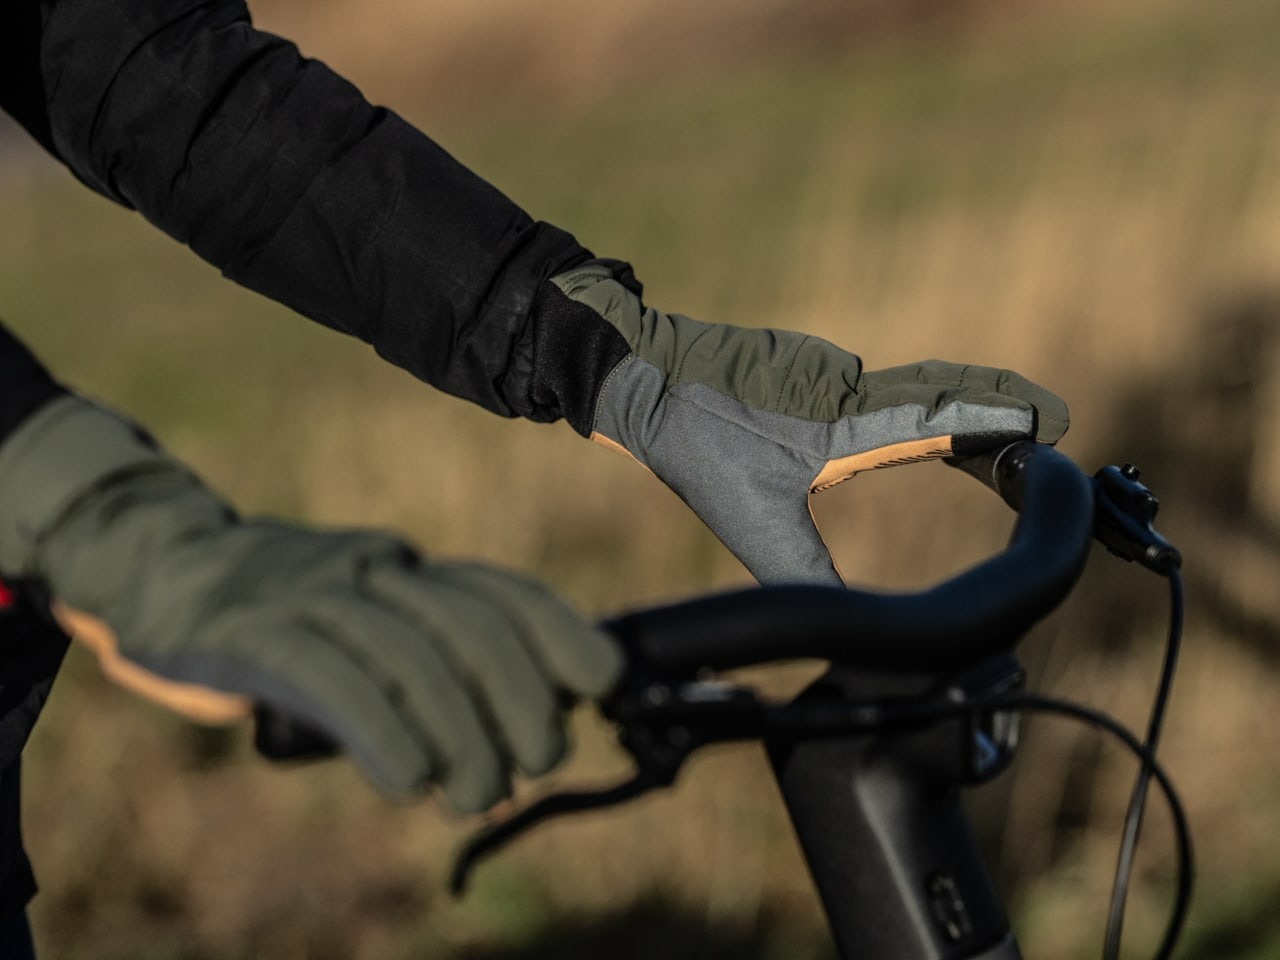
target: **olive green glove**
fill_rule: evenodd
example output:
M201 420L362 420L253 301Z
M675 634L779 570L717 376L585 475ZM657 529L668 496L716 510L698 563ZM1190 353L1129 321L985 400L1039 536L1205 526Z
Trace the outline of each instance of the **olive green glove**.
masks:
M559 694L601 696L614 685L622 665L614 642L532 581L481 566L429 564L392 536L366 531L321 532L275 522L241 520L182 466L160 452L135 427L77 397L48 403L0 447L0 569L6 576L43 578L61 605L106 621L119 649L97 651L117 664L111 672L174 707L207 688L232 693L303 721L337 741L381 789L411 795L436 781L459 811L483 810L508 792L511 766L535 775L553 767L565 750Z
M856 356L818 338L790 332L712 325L645 307L633 278L614 261L591 261L549 281L572 304L586 307L620 334L628 350L604 378L594 403L593 439L632 455L672 488L761 582L841 583L809 511L808 496L871 468L958 454L980 452L1017 439L1059 440L1068 426L1067 409L1057 397L1010 371L932 361L867 373ZM563 303L555 308L564 315L574 308Z

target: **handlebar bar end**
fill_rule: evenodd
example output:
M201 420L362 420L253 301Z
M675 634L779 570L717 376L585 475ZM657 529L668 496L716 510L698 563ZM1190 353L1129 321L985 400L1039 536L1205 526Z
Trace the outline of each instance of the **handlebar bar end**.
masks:
M989 489L996 493L1012 508L1019 509L1021 496L1018 481L1024 466L1037 447L1036 441L1022 439L973 454L958 451L956 455L946 459L945 463L973 477Z

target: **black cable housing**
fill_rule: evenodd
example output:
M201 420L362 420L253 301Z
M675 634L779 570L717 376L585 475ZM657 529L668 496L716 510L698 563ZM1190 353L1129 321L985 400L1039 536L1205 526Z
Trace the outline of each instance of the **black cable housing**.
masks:
M1036 712L1053 713L1072 717L1104 730L1118 739L1142 762L1147 781L1154 778L1169 806L1175 834L1178 868L1177 885L1174 903L1160 943L1154 956L1155 960L1169 960L1184 927L1190 904L1194 880L1194 857L1189 825L1184 809L1171 780L1150 749L1122 724L1103 713L1071 702L1040 695L1024 694L998 700L995 705Z
M1072 718L1098 728L1119 740L1141 762L1145 796L1147 785L1154 779L1169 806L1178 862L1178 882L1170 915L1153 960L1169 960L1186 923L1196 876L1196 866L1187 814L1169 775L1156 759L1155 751L1124 724L1098 710L1074 702L1040 694L1013 694L989 700L966 700L959 703L938 704L933 709L921 710L910 719L888 719L883 725L884 730L913 726L926 717L943 718L983 710L1022 710L1029 713L1049 713ZM1125 841L1129 840L1129 825L1133 818L1133 802L1125 821ZM1132 863L1133 855L1130 849L1127 859ZM1166 685L1162 684L1161 691L1167 695ZM1137 838L1138 830L1133 828L1133 837Z
M1151 760L1145 760L1135 780L1126 817L1117 863L1104 944L1103 960L1115 960L1119 957L1125 908L1152 769ZM1182 578L1176 565L1170 563L1164 573L1170 583L1171 605L1169 629L1159 683L1154 697L1145 740L1143 744L1149 757L1154 758L1157 748L1170 693L1181 643L1184 605ZM1173 942L1167 942L1161 946L1171 951Z

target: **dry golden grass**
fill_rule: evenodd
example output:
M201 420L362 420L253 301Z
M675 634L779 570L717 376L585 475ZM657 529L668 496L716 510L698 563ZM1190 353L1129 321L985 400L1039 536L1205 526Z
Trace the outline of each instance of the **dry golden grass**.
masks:
M845 344L879 367L933 355L1016 368L1068 398L1075 424L1063 447L1087 466L1131 456L1164 500L1163 526L1189 557L1190 634L1164 750L1195 822L1202 882L1194 956L1280 957L1267 899L1280 890L1280 730L1276 726L1276 585L1280 580L1280 457L1274 422L1280 313L1280 65L1270 49L1280 18L1261 0L1211 8L1170 0L1009 17L1007 5L984 4L977 25L882 26L875 45L828 37L842 4L801 4L813 18L769 45L791 5L751 0L722 44L723 4L482 4L377 4L377 15L336 3L262 5L261 22L292 35L421 123L538 215L569 227L596 250L633 259L654 303L708 319L799 327ZM761 759L748 749L708 756L672 794L538 833L487 869L472 900L453 906L440 893L446 856L467 829L428 806L390 807L341 764L283 773L251 760L240 734L200 733L107 687L74 655L27 755L29 840L45 891L34 907L38 935L48 958L357 958L593 956L587 931L614 930L618 957L645 956L644 924L666 916L690 956L819 957L820 920ZM301 324L229 285L127 216L34 168L9 167L0 240L0 306L64 377L132 411L247 510L403 529L435 554L497 561L541 575L593 615L747 581L674 498L627 462L592 448L563 427L504 422L429 391L336 336ZM1057 958L1095 954L1129 767L1082 732L1039 722L1007 794L989 797L1029 955ZM933 465L861 478L817 499L819 517L850 580L893 587L924 584L999 546L1010 519L974 485ZM1086 699L1142 726L1165 603L1158 583L1101 555L1074 600L1027 644L1026 657L1046 688ZM1149 943L1162 917L1171 865L1164 817L1152 812L1131 929ZM603 729L578 716L579 753L561 781L606 779L623 771ZM798 672L764 676L763 683L793 689ZM518 111L490 102L516 84Z

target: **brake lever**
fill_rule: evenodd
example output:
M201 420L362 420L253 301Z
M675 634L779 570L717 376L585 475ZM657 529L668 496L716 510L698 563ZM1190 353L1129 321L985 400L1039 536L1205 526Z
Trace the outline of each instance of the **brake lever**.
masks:
M543 797L521 811L483 829L469 838L455 859L447 886L455 898L464 893L470 876L478 863L538 824L566 814L606 808L636 798L652 790L671 785L691 752L710 743L758 737L766 707L751 690L729 684L693 681L678 682L656 681L633 684L601 703L601 713L617 726L619 743L634 757L637 770L633 777L613 786L595 790L560 792Z
M470 876L479 862L540 823L562 815L604 808L636 798L651 790L671 782L642 769L632 778L609 788L593 791L562 792L545 796L524 809L472 835L455 858L448 883L449 892L456 899L465 893Z
M1098 470L1091 481L1094 490L1095 516L1093 535L1112 554L1127 561L1135 561L1161 575L1181 566L1181 553L1153 528L1160 501L1139 479L1142 472L1130 462L1119 466L1109 465ZM1001 484L1002 473L1016 472L1020 467L1019 460L1032 443L1028 441L1019 441L1004 447L980 454L947 458L944 463L972 476L999 495L1017 510L1017 505L1006 493Z
M1181 565L1181 556L1178 550L1154 529L1153 523L1159 506L1159 500L1146 486L1139 482L1140 470L1126 462L1122 467L1106 466L1099 470L1093 478L1095 493L1095 522L1094 535L1112 554L1128 561L1136 561L1162 576Z
M991 714L992 697L1020 684L1021 671L1000 660L993 671L989 662L956 679L931 697L878 701L874 700L774 703L761 699L752 689L716 681L632 681L624 690L600 704L602 714L616 725L619 743L631 754L637 766L634 777L607 788L551 794L471 836L455 859L447 886L454 897L462 895L477 864L541 822L567 814L606 808L673 784L686 759L695 751L710 744L781 737L807 739L849 735L895 728L905 732L962 712L971 715L964 740L994 753L974 756L974 771L956 775L957 781L978 782L997 772L1016 745L1016 731ZM966 711L956 711L957 704L968 704Z

